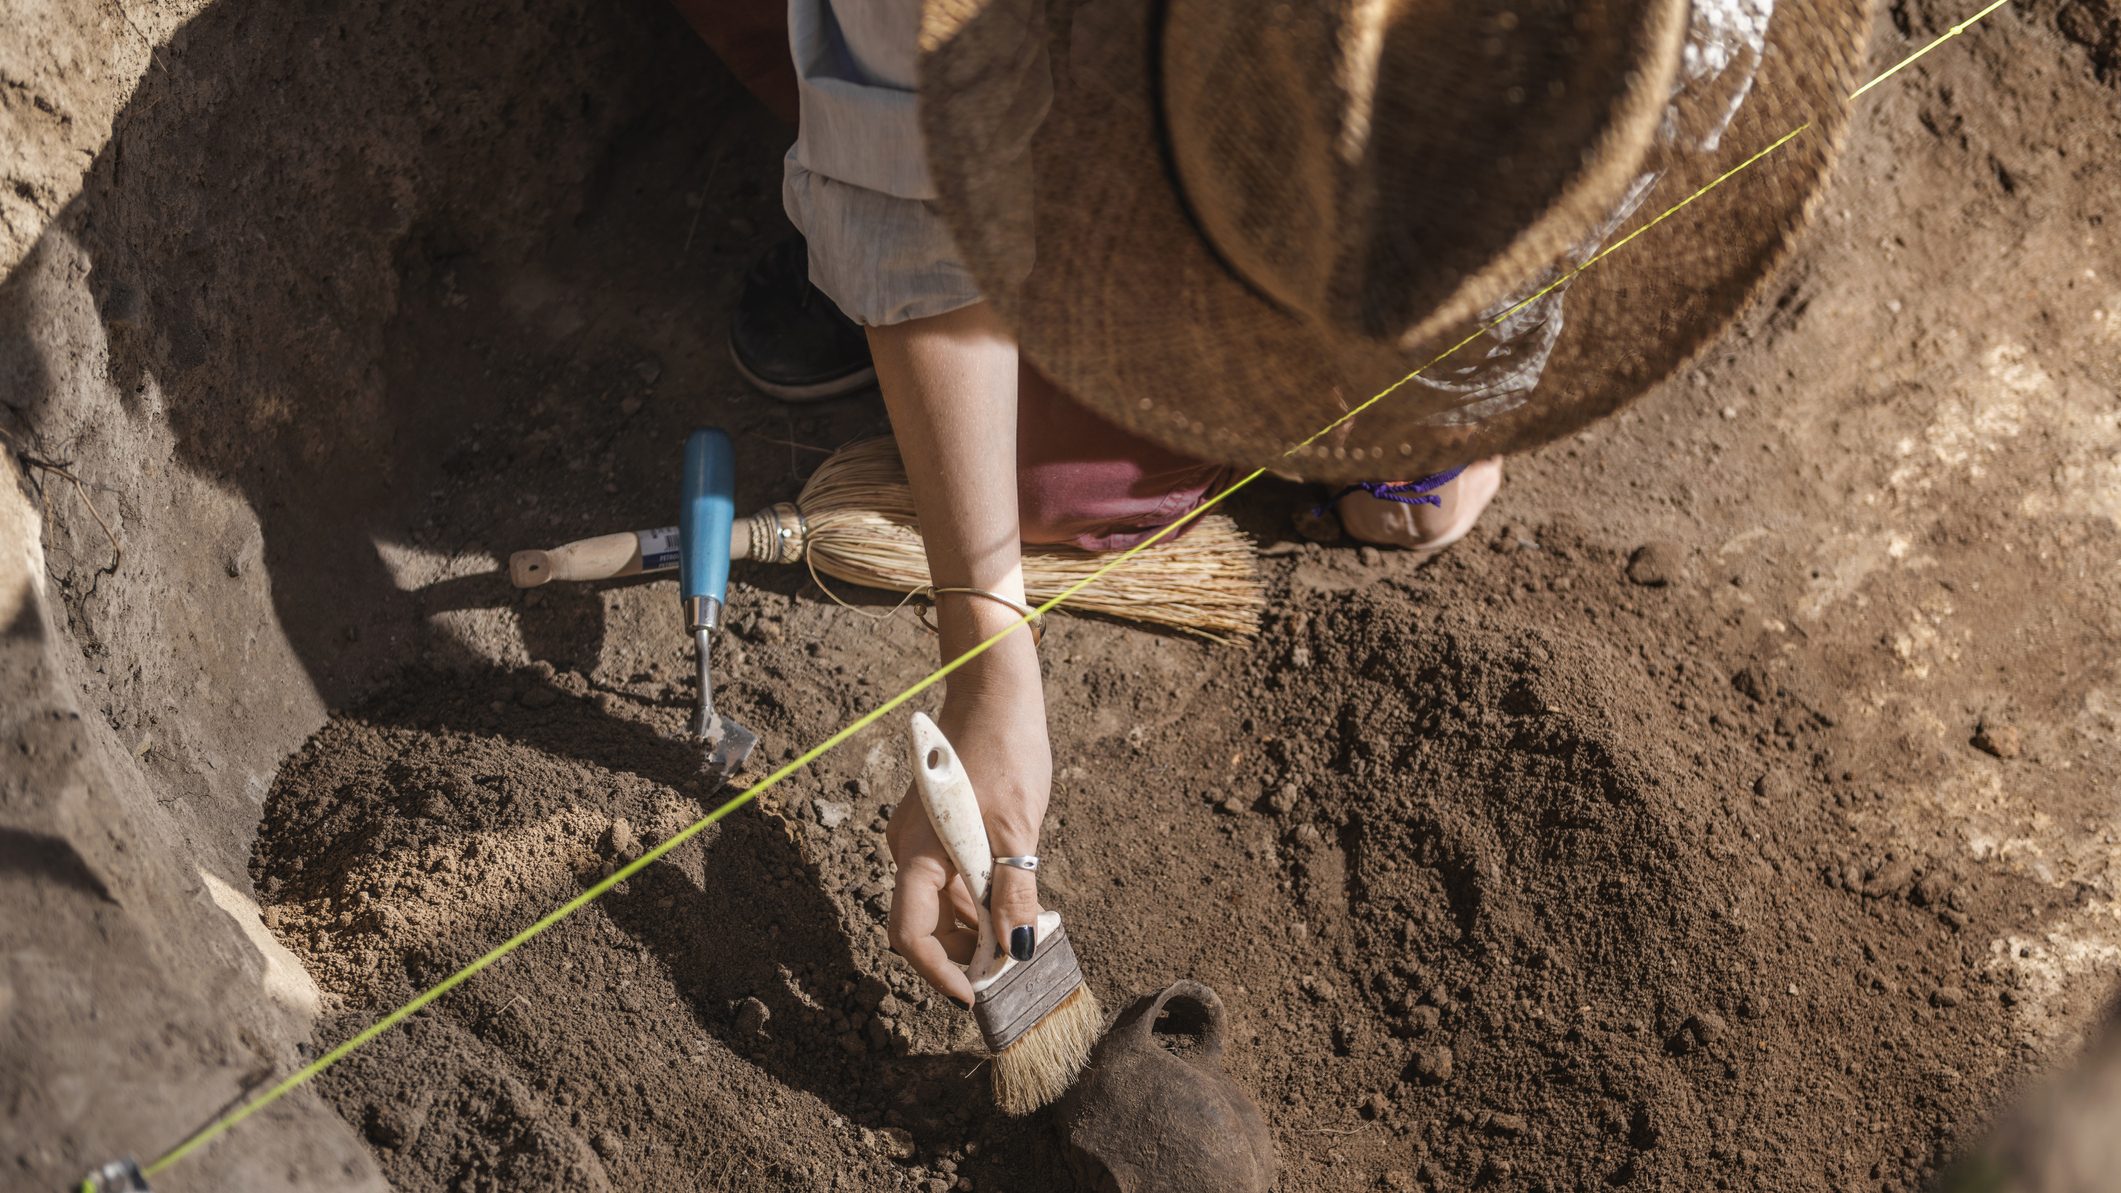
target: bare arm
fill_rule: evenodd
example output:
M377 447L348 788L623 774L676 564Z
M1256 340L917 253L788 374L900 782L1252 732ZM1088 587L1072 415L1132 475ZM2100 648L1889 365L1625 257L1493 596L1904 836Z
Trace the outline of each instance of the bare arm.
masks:
M980 304L943 315L870 331L872 352L922 527L931 576L938 587L981 587L1018 601L1024 599L1016 492L1016 408L1018 361L1015 344L989 306ZM1038 662L1030 633L1020 630L951 676L940 724L968 768L996 855L1034 854L1050 791L1051 763ZM964 960L971 943L952 921L976 916L917 800L908 795L893 816L889 838L900 871L891 916L892 942L934 986L962 1002L970 998L969 984L947 959ZM996 600L946 593L937 599L941 656L949 660L1018 620L1018 614ZM990 902L998 939L1028 957L1030 932L1039 911L1033 879L1024 871L997 866Z

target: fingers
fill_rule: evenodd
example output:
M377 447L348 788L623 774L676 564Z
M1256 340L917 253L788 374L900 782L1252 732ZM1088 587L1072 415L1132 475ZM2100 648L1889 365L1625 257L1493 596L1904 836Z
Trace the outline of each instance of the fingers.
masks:
M948 888L949 906L958 922L970 926L976 935L979 918L979 910L961 876L952 875Z
M970 963L977 949L978 934L975 928L967 927L950 905L952 901L945 899L940 905L934 931L935 936L952 962L959 965L966 965Z
M1032 872L1009 866L996 866L992 877L989 902L999 947L1018 961L1028 961L1036 949L1036 922L1041 909L1038 903L1035 878Z
M917 864L899 868L889 919L889 935L893 949L903 956L928 983L964 1007L970 1007L973 993L968 980L952 961L943 937L948 936L969 956L971 945L963 940L971 934L943 925L952 914L943 906L942 893L948 875L937 865Z

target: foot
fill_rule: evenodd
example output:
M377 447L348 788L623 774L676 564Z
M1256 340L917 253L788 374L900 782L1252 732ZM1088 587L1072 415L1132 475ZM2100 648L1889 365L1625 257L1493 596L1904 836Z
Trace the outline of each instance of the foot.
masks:
M1466 536L1498 490L1502 474L1500 457L1491 457L1462 468L1455 477L1437 486L1422 488L1419 482L1358 487L1341 495L1334 504L1344 530L1355 539L1376 545L1402 548L1421 556L1424 561Z
M749 383L768 395L788 402L810 402L839 397L875 384L865 332L841 313L834 303L809 282L806 244L801 235L792 235L764 252L747 272L729 326L729 345L736 367Z

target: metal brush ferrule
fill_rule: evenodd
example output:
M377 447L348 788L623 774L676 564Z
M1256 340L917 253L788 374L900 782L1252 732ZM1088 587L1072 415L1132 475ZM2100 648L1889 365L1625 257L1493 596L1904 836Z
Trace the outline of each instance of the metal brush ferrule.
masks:
M1064 928L1058 927L1039 941L1031 960L1013 965L989 986L976 994L973 1011L989 1052L999 1053L1035 1027L1067 997L1084 984L1082 973Z
M747 518L747 539L750 559L775 564L792 564L803 559L807 543L807 522L793 503L781 502L762 510Z
M723 601L707 596L684 597L683 608L688 631L695 632L718 629Z

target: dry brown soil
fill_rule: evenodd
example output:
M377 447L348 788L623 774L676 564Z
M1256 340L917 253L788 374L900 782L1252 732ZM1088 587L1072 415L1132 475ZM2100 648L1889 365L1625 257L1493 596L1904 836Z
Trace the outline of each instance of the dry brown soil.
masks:
M1184 975L1217 988L1234 1017L1228 1064L1273 1126L1287 1190L1918 1189L2036 1074L2068 1058L2121 968L2112 796L2121 773L2121 252L2113 245L2121 13L2102 0L2026 0L1925 59L1858 106L1844 162L1798 257L1726 343L1613 421L1519 461L1478 533L1428 568L1289 530L1314 493L1266 482L1232 504L1263 547L1273 609L1259 641L1231 647L1068 618L1043 646L1058 770L1042 879L1107 1007ZM884 427L875 396L793 411L745 391L724 358L720 322L746 261L777 234L779 131L662 12L607 15L554 3L520 62L491 49L494 98L468 66L408 85L399 42L325 14L203 19L126 116L169 194L137 193L122 159L101 161L74 233L122 265L106 290L148 313L113 325L147 419L172 385L170 457L256 507L263 539L213 546L212 571L271 578L271 602L313 689L243 693L229 716L293 717L320 696L331 716L270 778L248 866L267 924L322 988L314 1056L712 807L683 739L690 671L669 579L513 593L493 570L510 549L669 521L679 441L690 426L720 422L737 436L744 506L788 497L824 449ZM992 1114L964 1015L927 992L883 942L889 863L879 830L906 782L897 717L838 750L321 1077L317 1087L400 1189L1069 1189L1049 1121ZM740 566L720 661L725 705L780 762L927 672L933 641L873 593L843 610L799 573ZM99 646L125 581L98 576L97 528L78 514L54 521L51 566L72 632L119 694L101 711L133 734L190 697ZM212 146L176 151L188 121L219 104L219 142L305 162L299 187L261 166L243 184L276 202L255 241L275 280L226 303L182 270L225 281L247 239L213 223ZM392 147L344 167L344 276L292 232L340 130L380 112ZM391 86L360 94L245 65L214 101L182 71L351 38ZM1881 14L1873 58L1884 65L1967 14L1944 0L1902 0ZM175 204L196 220L197 251L158 231L147 282L107 240ZM640 70L604 91L563 54L576 41ZM416 221L383 184L410 169L429 213ZM361 228L389 229L387 255L359 249Z

